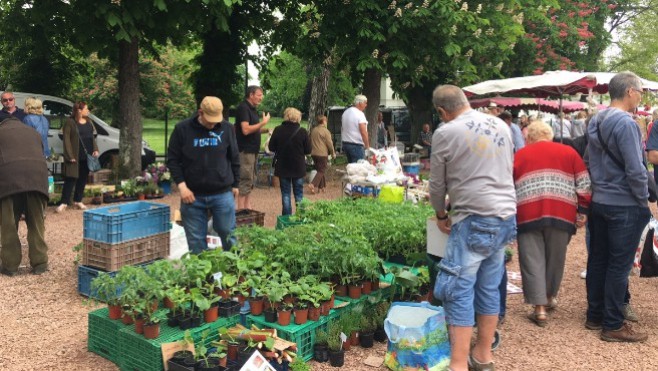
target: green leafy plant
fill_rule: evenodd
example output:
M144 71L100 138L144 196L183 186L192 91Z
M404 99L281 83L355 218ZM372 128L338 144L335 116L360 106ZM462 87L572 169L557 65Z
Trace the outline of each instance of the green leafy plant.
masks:
M318 345L327 345L328 337L328 335L326 331L319 329L317 331L316 329L315 340L315 344Z
M311 370L311 366L305 362L299 357L296 357L289 365L289 370L292 371L309 371Z
M105 302L109 305L118 305L120 297L116 294L121 286L117 279L108 273L100 272L98 276L91 281L91 292L95 293L95 297L97 301Z

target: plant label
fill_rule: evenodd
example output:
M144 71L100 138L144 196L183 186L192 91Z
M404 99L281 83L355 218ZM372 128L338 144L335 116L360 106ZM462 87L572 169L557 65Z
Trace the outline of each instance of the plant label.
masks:
M340 335L341 343L341 350L342 348L342 343L346 342L347 341L347 337L342 331Z

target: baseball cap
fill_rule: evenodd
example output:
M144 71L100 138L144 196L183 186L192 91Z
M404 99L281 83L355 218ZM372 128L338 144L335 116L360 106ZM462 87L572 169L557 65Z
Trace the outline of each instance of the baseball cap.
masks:
M212 96L205 96L201 102L200 108L203 113L206 120L213 123L217 123L223 121L223 106L222 102L219 98Z
M490 108L494 108L499 106L494 102L490 102L488 106Z

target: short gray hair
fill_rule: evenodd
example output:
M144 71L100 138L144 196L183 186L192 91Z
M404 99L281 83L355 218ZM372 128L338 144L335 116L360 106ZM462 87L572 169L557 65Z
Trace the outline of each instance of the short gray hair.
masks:
M432 98L433 105L437 108L442 108L448 112L455 112L464 107L471 107L462 89L453 85L439 85L434 90Z
M368 100L366 96L364 95L356 95L354 99L354 100L353 104L356 105L360 103L367 103Z
M640 78L635 74L629 71L625 71L617 74L610 80L609 85L609 93L611 100L622 100L626 95L627 90L630 88L642 90L642 84Z

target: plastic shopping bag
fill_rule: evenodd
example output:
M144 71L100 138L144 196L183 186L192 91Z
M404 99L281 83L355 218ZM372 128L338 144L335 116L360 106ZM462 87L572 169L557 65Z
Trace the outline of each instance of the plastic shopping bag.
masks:
M443 308L433 306L426 302L421 303L395 302L391 307L384 323L384 327L389 340L385 361L386 366L390 369L395 371L410 370L430 370L435 371L447 369L450 361L450 348L446 323Z
M404 200L404 187L391 185L383 185L380 192L379 196L379 200L390 203L402 203Z

